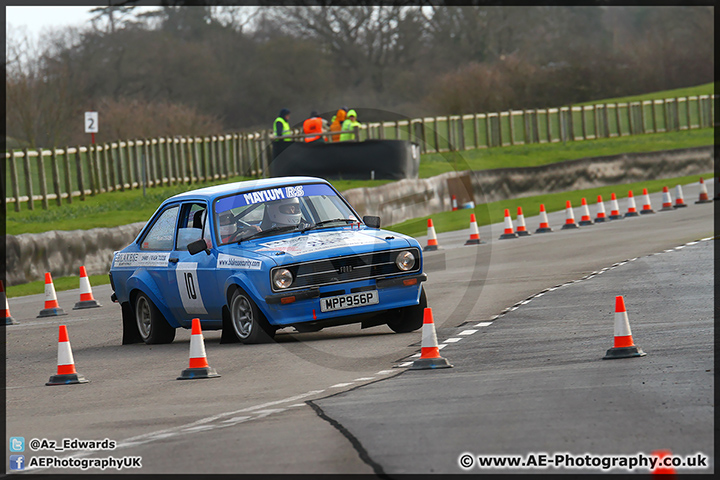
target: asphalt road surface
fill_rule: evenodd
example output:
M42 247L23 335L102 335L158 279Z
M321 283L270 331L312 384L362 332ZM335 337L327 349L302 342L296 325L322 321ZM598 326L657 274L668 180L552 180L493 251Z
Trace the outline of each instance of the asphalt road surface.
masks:
M714 236L714 203L696 205L697 185L683 186L687 208L660 213L660 194L650 195L656 213L563 231L564 211L548 215L553 232L500 241L503 224L480 227L480 246L464 246L469 230L439 235L440 251L426 254L427 292L443 354L455 367L443 370L407 371L420 346L420 331L397 335L384 326L362 330L357 326L334 327L315 333L280 332L270 345L219 345L220 332L204 331L208 360L220 378L187 381L175 380L188 363L189 331L181 330L172 345L121 345L120 306L109 301L109 285L92 289L103 308L72 311L79 290L57 293L67 316L37 319L45 298L41 295L9 299L12 316L21 323L7 328L7 435L26 438L25 461L42 456L82 459L141 457L142 468L122 473L462 473L459 455L550 453L634 454L664 448L681 455L703 452L713 461L713 241L707 240L679 249L675 247ZM615 295L624 295L635 343L647 352L646 357L606 361L600 360L612 343ZM76 368L91 383L65 386L44 386L57 366L57 337L60 324L67 325ZM105 440L116 441L114 450L31 451L31 439ZM83 473L79 469L37 468L25 470L42 473ZM527 229L534 233L539 220L526 212Z

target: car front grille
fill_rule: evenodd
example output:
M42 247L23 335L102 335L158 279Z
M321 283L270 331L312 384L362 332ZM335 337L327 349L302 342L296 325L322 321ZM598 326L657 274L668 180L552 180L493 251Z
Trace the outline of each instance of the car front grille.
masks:
M339 257L276 267L271 270L271 280L273 271L282 268L287 268L293 275L294 281L290 288L279 290L272 285L274 291L288 291L299 289L387 276L408 273L417 273L420 269L420 253L417 247L387 251ZM416 265L410 271L402 271L395 265L395 260L398 253L406 250L412 252L416 259Z

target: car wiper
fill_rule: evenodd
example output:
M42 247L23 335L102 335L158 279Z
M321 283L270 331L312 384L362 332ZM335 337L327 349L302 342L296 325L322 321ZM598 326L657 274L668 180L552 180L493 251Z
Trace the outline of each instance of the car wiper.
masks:
M297 225L288 225L284 226L278 226L272 227L266 230L259 231L243 237L239 239L237 243L239 244L243 241L275 233L283 232L287 231L296 230L299 228Z
M342 218L332 219L320 221L301 230L301 234L309 230L321 227L322 226L334 222L356 223L358 220Z

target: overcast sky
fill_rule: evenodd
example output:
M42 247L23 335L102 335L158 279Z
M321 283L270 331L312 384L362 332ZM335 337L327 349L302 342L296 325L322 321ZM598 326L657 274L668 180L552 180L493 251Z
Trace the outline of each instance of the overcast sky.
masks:
M54 28L68 26L81 26L90 21L93 16L90 12L94 7L92 6L8 6L5 8L6 22L6 29L10 32L10 27L17 29L25 28L30 35L36 40L43 31L49 28ZM107 2L98 2L98 6L107 6ZM152 7L139 7L142 8L148 8L152 9Z

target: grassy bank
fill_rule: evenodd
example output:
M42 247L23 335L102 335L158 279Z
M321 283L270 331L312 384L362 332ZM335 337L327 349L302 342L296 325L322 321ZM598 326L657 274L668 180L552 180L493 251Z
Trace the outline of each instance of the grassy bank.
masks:
M509 209L514 219L518 207L522 207L524 215L528 218L538 215L540 203L544 204L548 212L564 210L566 201L570 200L573 208L580 206L582 197L586 199L591 208L591 216L595 215L594 205L599 194L607 204L611 193L615 193L619 201L621 211L626 211L625 199L629 190L633 191L638 208L642 208L640 196L643 188L647 188L649 193L661 191L663 186L668 186L671 190L674 198L674 185L692 183L699 180L700 174L671 179L657 180L619 185L569 192L555 193L537 196L505 200L478 205L472 210L462 210L443 212L420 218L413 219L394 225L382 227L415 237L424 236L427 232L427 219L432 217L436 233L468 229L470 213L475 213L479 226L502 222L504 218L504 209ZM6 287L7 297L13 297L44 293L44 281L37 281L26 284ZM79 276L53 278L56 291L79 288ZM108 275L94 275L90 277L91 286L102 285L109 283ZM712 178L714 174L710 173L701 176L706 179ZM537 225L528 224L528 229L533 232ZM685 198L685 203L692 203L695 199ZM653 206L657 211L660 205ZM576 213L576 219L580 218ZM102 303L103 299L97 299Z
M633 191L638 208L642 208L640 195L645 187L651 193L662 191L663 186L668 186L674 199L674 185L697 182L701 176L705 179L713 178L713 173L709 172L706 174L681 177L670 179L654 180L581 190L569 192L552 193L543 195L504 200L476 206L474 210L462 210L443 212L420 218L412 219L386 228L415 237L427 235L427 219L432 217L434 227L437 233L464 229L468 229L470 213L475 213L478 224L483 225L498 223L504 221L504 210L509 208L512 218L516 217L517 207L522 207L525 218L539 215L539 205L544 203L547 213L566 209L566 201L570 201L574 210L581 205L581 199L585 198L591 209L591 216L595 216L595 207L597 196L601 195L607 208L611 193L615 193L623 213L628 209L625 204L628 191ZM684 198L686 203L693 203L696 199ZM534 230L537 226L528 225L528 230ZM654 205L654 209L659 209L661 205ZM576 214L576 221L580 216Z
M469 150L461 153L433 154L423 155L420 164L420 178L427 178L454 170L482 170L507 167L529 167L575 159L635 152L644 152L712 145L714 141L714 129L706 129L572 142L562 143L520 145L489 149ZM54 230L72 230L119 226L147 220L163 200L178 193L210 185L212 183L197 183L191 186L186 185L148 189L144 197L141 190L115 191L87 197L85 201L74 199L73 203L59 207L52 203L48 210L37 209L30 211L24 206L20 212L7 211L6 233L10 235L25 233L37 233ZM340 192L353 188L381 186L389 180L341 180L331 182ZM243 176L227 179L227 182L246 180Z

